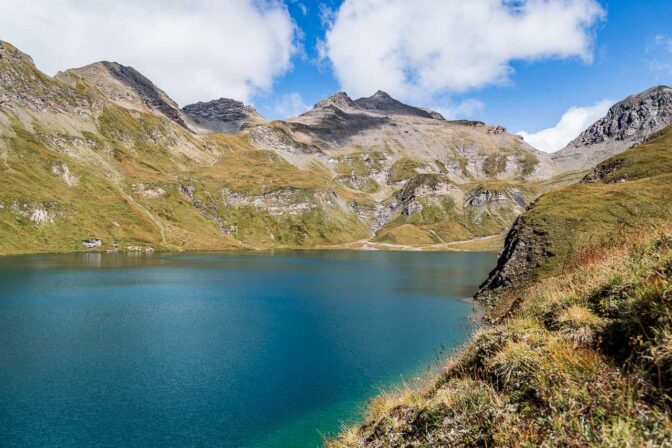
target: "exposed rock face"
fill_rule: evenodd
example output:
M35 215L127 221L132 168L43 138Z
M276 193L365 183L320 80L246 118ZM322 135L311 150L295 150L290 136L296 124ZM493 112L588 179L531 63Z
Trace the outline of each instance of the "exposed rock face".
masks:
M494 190L483 187L478 187L468 191L464 200L464 208L469 211L473 211L473 220L477 221L481 219L483 215L488 215L502 217L514 215L516 216L523 212L527 204L526 200L518 189L514 188L508 188L504 190Z
M566 170L578 170L590 168L598 163L631 147L642 142L652 134L672 123L672 89L666 86L658 86L636 95L631 96L613 106L608 112L606 116L595 123L581 134L564 148L552 155L552 159L562 168Z
M581 180L581 183L586 184L599 182L623 166L623 160L615 160L613 161L606 161L599 164Z
M54 221L57 217L62 216L62 212L58 210L58 204L52 203L21 203L15 202L12 204L11 211L16 215L21 216L29 220L34 224L38 226L54 223Z
M310 114L311 111L316 110L329 108L331 105L342 110L355 109L358 107L353 100L344 92L338 92L322 100L315 104L314 108L303 115Z
M513 286L517 286L530 279L542 258L553 254L548 253L548 244L545 231L539 229L535 229L527 223L524 215L517 218L507 236L505 240L505 247L498 259L497 265L489 275L488 279L482 283L476 296L477 299L483 302L493 301L501 291Z
M176 103L148 79L132 67L122 65L117 63L104 62L102 63L115 78L136 91L138 95L145 105L153 110L157 110L180 125L186 127Z
M76 187L79 181L79 177L72 174L67 164L63 163L59 163L52 166L52 172L56 175L62 178L65 183L70 187Z
M11 44L4 41L0 41L0 59L14 59L22 62L26 64L34 67L35 65L33 59L28 55L22 52L15 47Z
M226 189L222 190L222 199L226 207L251 207L265 212L272 216L295 215L299 215L313 209L323 206L334 207L338 206L336 195L331 195L326 192L307 192L294 188L286 188L262 195L255 196L251 196L238 193L233 193Z
M393 217L395 212L410 217L418 213L421 213L425 205L430 205L439 204L442 200L447 200L461 208L464 198L464 192L445 175L425 174L420 174L405 183L403 187L395 194L394 198L388 205L390 212L387 217L388 222Z
M206 132L222 132L236 134L246 127L264 121L263 117L253 107L232 99L220 98L220 99L207 102L199 102L191 105L185 106L182 110L200 129Z
M132 186L134 192L138 194L147 199L157 199L165 195L166 191L161 187L148 185L141 183L137 183Z

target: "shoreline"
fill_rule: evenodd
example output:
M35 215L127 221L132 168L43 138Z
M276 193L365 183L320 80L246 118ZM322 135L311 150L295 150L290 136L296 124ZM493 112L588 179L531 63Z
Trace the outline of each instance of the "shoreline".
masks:
M151 250L128 251L90 250L52 251L40 251L0 252L0 257L35 255L97 254L131 254L144 255L154 253L183 253L187 252L222 253L266 253L285 250L296 250L315 251L319 250L338 251L373 251L396 252L495 252L501 251L505 233L470 239L422 246L405 245L373 242L369 240L359 240L351 242L306 247L296 246L283 246L267 248L245 247L226 249L191 248L187 249L158 249L148 246Z

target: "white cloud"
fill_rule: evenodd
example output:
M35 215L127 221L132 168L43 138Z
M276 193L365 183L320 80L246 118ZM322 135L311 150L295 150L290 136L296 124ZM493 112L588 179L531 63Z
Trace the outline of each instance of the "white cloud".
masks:
M281 118L288 118L297 116L308 110L312 106L306 105L299 93L295 92L291 92L279 98L275 104L273 110L276 115Z
M322 44L321 55L331 61L342 88L354 96L362 96L380 88L402 99L428 102L437 94L464 91L494 83L507 82L512 71L510 61L576 57L590 63L592 56L592 26L606 15L596 0L345 0L337 12Z
M660 34L655 37L653 45L647 47L646 52L649 56L649 65L651 69L656 72L661 72L672 75L672 37Z
M38 67L51 74L63 69L85 65L100 60L110 60L132 66L147 76L181 104L221 97L230 97L248 102L256 92L270 90L274 78L290 69L290 59L296 51L297 30L285 6L278 0L202 0L198 2L187 0L126 0L104 1L76 0L2 0L0 19L0 38L11 42L34 57Z
M565 112L558 123L553 127L549 128L533 133L522 131L516 133L522 136L527 143L536 148L546 152L553 152L563 148L583 131L589 127L605 115L614 102L610 100L603 100L591 106L585 107L572 107Z

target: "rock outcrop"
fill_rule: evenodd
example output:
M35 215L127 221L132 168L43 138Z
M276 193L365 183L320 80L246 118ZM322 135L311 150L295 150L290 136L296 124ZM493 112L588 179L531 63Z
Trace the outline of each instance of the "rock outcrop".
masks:
M181 110L194 122L197 133L216 133L223 132L225 133L236 134L245 128L251 125L261 123L265 121L263 117L253 107L232 99L221 98L207 102L200 102L186 106Z
M581 170L591 168L600 162L646 140L650 135L672 123L672 89L666 86L658 86L627 98L611 107L606 116L599 120L583 132L564 148L553 154L552 158L558 166L565 170Z
M505 247L498 260L497 266L480 288L476 298L486 302L507 290L518 287L539 276L551 276L572 270L583 263L590 263L602 255L594 253L595 248L618 248L646 230L659 226L668 227L672 213L672 125L650 137L647 141L602 162L578 183L548 193L540 197L517 218L505 240Z
M543 258L553 254L549 252L547 234L546 230L534 228L522 215L515 220L505 240L505 247L498 259L497 265L489 275L486 281L481 284L476 298L484 303L494 302L500 292L511 287L519 286L533 277Z

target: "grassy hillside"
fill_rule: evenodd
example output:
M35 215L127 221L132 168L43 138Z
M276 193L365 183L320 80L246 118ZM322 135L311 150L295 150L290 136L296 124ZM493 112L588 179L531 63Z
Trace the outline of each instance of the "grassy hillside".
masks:
M152 114L128 111L116 105L103 110L97 121L97 131L78 135L55 134L34 120L31 130L13 114L3 113L7 125L0 135L0 222L7 231L0 233L0 253L83 250L82 241L89 238L102 239L104 249L138 246L160 249L229 249L286 245L296 246L345 242L368 236L368 229L347 209L336 204L318 204L311 201L315 195L330 196L335 187L317 171L298 169L271 152L257 150L235 136L214 136L203 142ZM259 199L264 204L268 195L284 189L293 192L278 207L300 206L296 213L269 213L258 205L226 207L222 192ZM54 139L82 139L86 149L74 154L53 149ZM338 187L343 204L353 195Z
M397 208L395 213L385 227L379 230L372 240L373 242L429 248L448 243L477 239L505 233L524 208L544 191L545 186L535 182L524 182L484 181L456 184L447 180L446 176L434 174L420 174L409 180L396 195ZM497 251L501 249L501 240L492 238L487 250Z
M93 147L98 145L106 164L96 165L87 163L51 149L47 145L51 136L38 131L38 125L31 131L15 118L9 115L10 128L1 138L3 148L0 169L0 222L6 231L0 232L0 253L82 250L82 240L90 238L102 238L105 248L136 246L162 248L211 246L222 249L241 247L233 239L223 236L212 222L169 192L160 205L136 194L133 187L140 181L157 185L173 181L165 172L176 168L168 157L148 156L153 151L162 151L159 147L134 145L129 148L109 144L103 137L91 140ZM179 214L185 228L176 229L167 217L170 213ZM107 165L110 170L106 171L101 165Z
M327 442L327 447L526 446L626 447L668 446L672 437L672 239L672 170L668 163L672 149L672 128L667 129L646 143L599 165L583 182L543 196L519 218L507 238L506 249L480 297L492 301L485 320L493 324L477 332L472 341L452 358L440 375L420 389L408 388L379 397L370 404L364 424L344 431L339 438Z
M662 131L643 144L601 163L585 178L583 183L568 186L544 195L525 213L518 218L507 238L504 252L496 269L485 284L485 293L517 285L527 280L542 276L556 274L566 269L574 256L593 247L600 247L618 244L628 239L630 235L668 223L672 214L672 166L670 159L672 152L672 126Z

